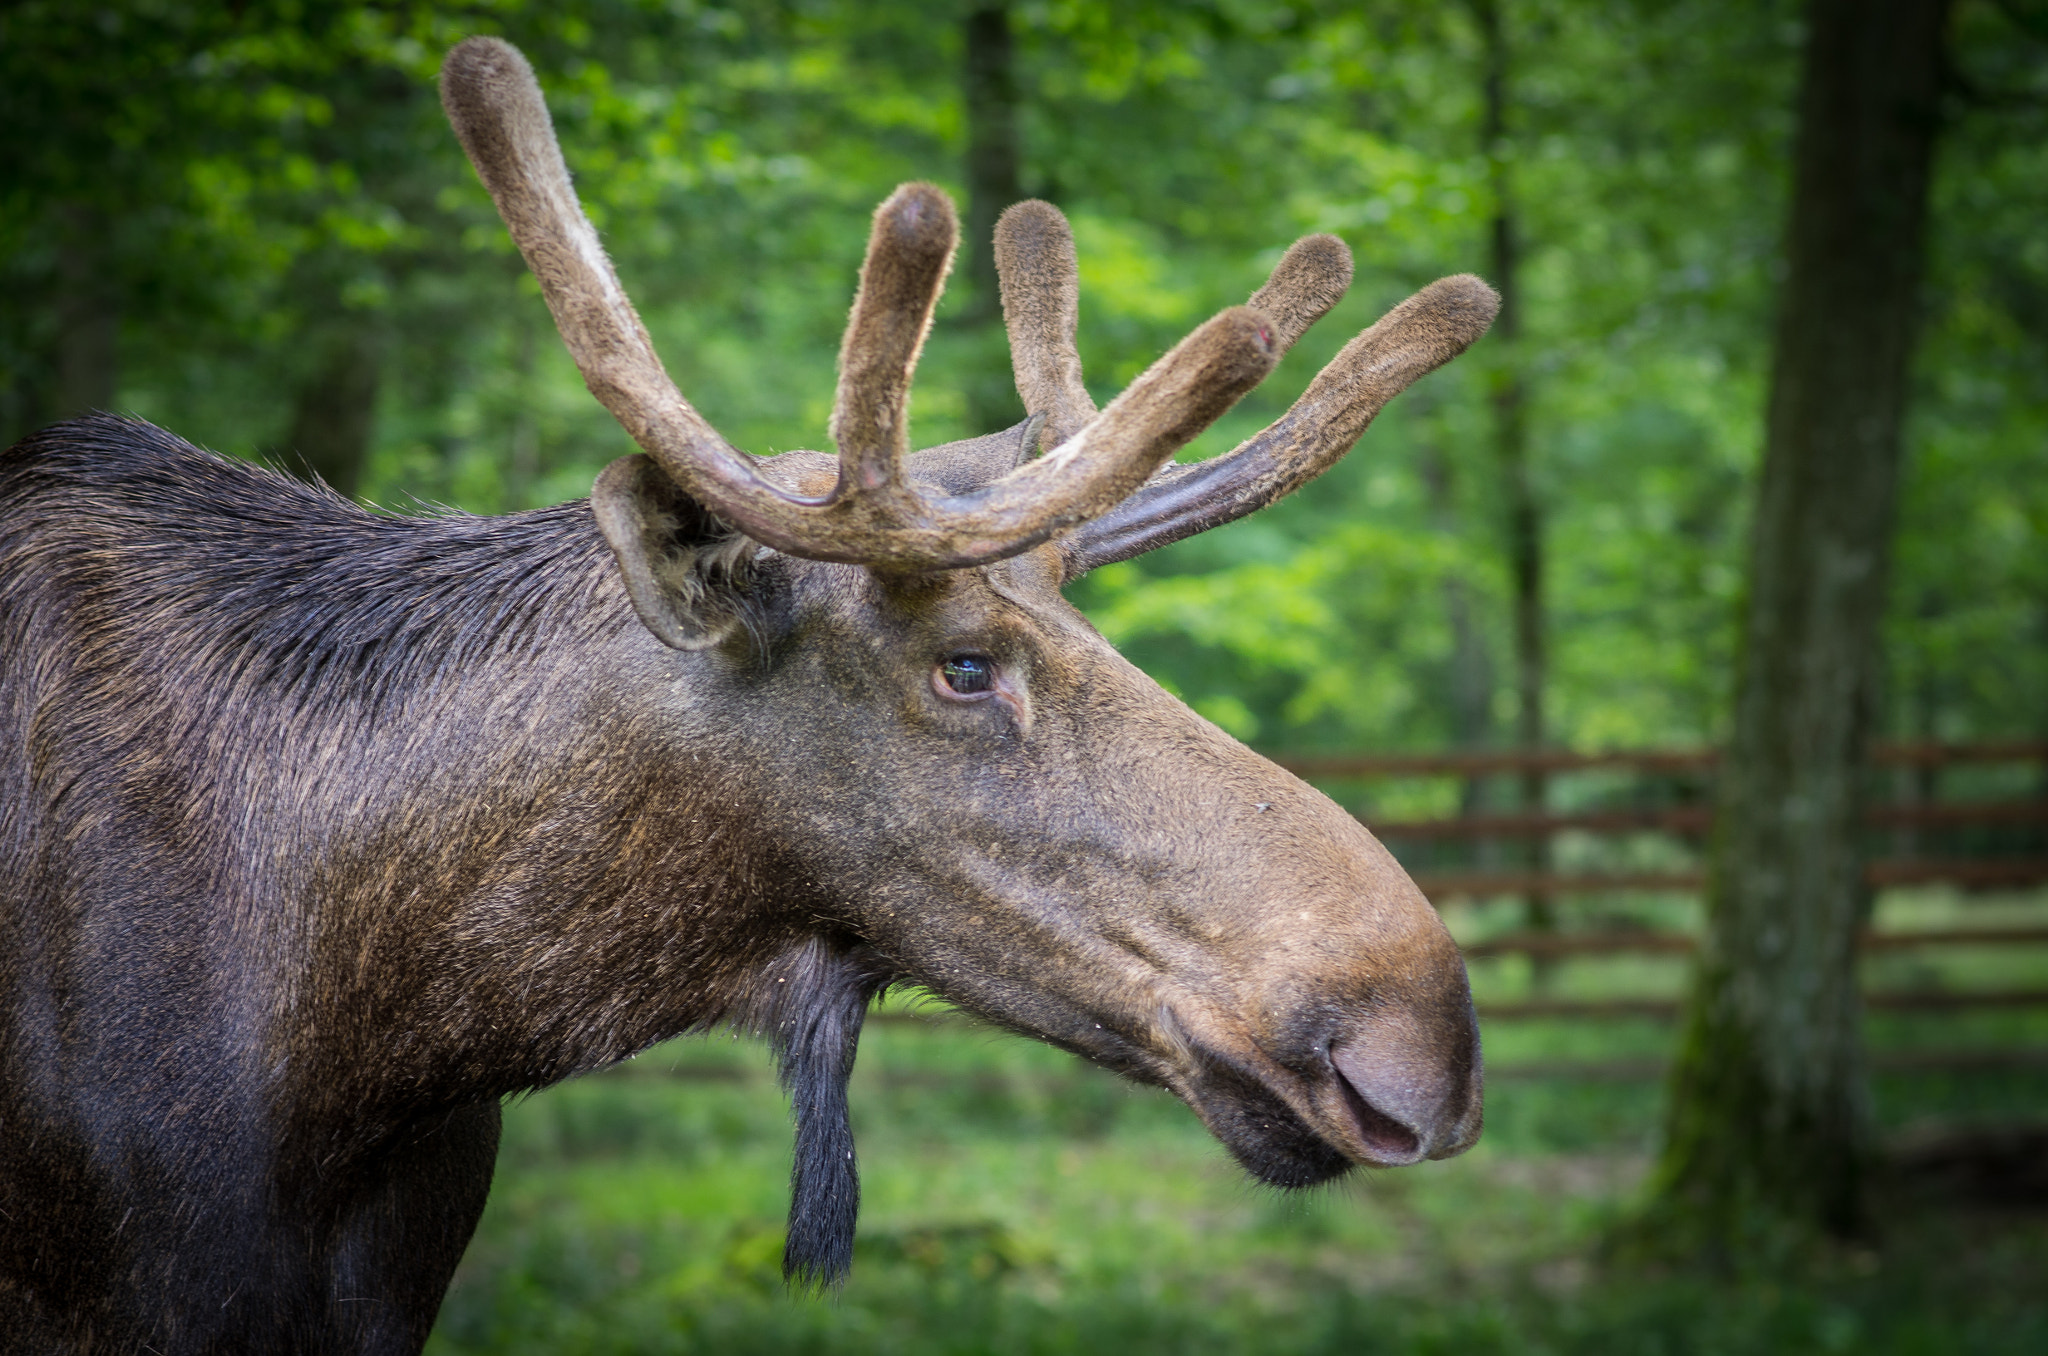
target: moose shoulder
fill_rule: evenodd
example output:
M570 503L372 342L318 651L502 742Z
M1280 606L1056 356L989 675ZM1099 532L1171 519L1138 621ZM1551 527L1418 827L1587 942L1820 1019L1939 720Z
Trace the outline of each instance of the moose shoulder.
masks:
M858 1194L844 1095L863 1012L879 988L900 980L1182 1097L1253 1174L1284 1187L1459 1152L1479 1133L1480 1054L1462 962L1432 910L1383 848L1330 801L1203 722L1120 658L1060 596L1079 573L1252 512L1333 464L1392 395L1482 334L1497 303L1475 278L1437 282L1352 341L1281 420L1225 458L1181 467L1170 456L1257 382L1349 283L1349 255L1329 236L1300 241L1249 305L1216 316L1098 412L1080 379L1072 238L1054 208L1022 203L1002 219L996 247L1025 425L912 455L905 444L908 383L955 245L953 207L935 188L907 185L880 207L848 330L831 430L839 453L753 458L730 449L670 385L571 192L535 80L513 48L478 38L450 53L443 98L594 391L647 452L608 467L589 501L502 518L373 516L323 490L200 451L147 424L102 416L44 430L0 456L0 1196L0 1338L18 1351L417 1351L485 1200L502 1099L720 1021L767 1034L793 1093L798 1141L787 1270L823 1282L845 1273Z

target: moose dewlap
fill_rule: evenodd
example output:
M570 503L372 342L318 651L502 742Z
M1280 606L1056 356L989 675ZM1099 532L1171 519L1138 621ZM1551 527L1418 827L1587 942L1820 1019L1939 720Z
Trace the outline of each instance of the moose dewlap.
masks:
M1298 242L1257 295L1202 325L1101 411L1081 381L1073 239L1055 208L1023 202L1003 217L995 242L1024 425L911 455L905 437L909 381L956 245L953 205L930 185L905 185L879 208L846 335L831 430L838 451L755 458L731 449L671 385L576 200L531 70L504 42L475 38L450 53L441 82L451 120L537 278L588 385L646 451L605 469L590 500L501 518L373 516L327 491L203 452L148 424L102 416L45 429L0 456L0 1237L0 1332L9 1351L417 1351L488 1192L503 1099L717 1022L765 1033L779 1054L798 1123L787 1269L803 1281L835 1281L849 1262L858 1191L844 1094L864 1010L897 980L1182 1097L1254 1175L1285 1187L1460 1152L1480 1129L1479 1045L1461 958L1425 898L1377 842L1329 800L1205 723L1118 656L1060 596L1077 575L1244 515L1303 484L1345 454L1386 401L1484 332L1497 298L1469 276L1434 283L1352 341L1282 419L1223 459L1176 466L1171 455L1256 384L1349 283L1349 254L1327 235Z

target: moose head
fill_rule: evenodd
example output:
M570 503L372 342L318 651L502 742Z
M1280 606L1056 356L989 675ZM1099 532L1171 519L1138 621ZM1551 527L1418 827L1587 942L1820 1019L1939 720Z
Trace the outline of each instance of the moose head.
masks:
M1178 1094L1254 1175L1285 1187L1322 1182L1355 1164L1398 1165L1459 1153L1477 1138L1482 1107L1479 1042L1460 954L1422 894L1378 842L1334 803L1201 719L1122 659L1061 596L1062 586L1093 569L1239 518L1303 485L1347 452L1385 402L1482 335L1499 302L1476 277L1449 277L1417 293L1347 345L1281 419L1225 457L1181 466L1169 458L1253 387L1350 283L1349 252L1327 234L1297 242L1255 296L1207 321L1099 411L1081 379L1075 246L1063 215L1042 201L1009 208L994 241L1017 388L1030 417L1015 429L910 453L907 397L958 238L952 202L930 184L903 185L878 208L843 344L830 432L838 451L754 458L729 446L672 385L573 192L536 80L516 49L481 37L451 52L441 82L449 117L533 272L587 385L643 450L604 469L591 505L645 634L635 652L643 708L693 757L714 750L813 931L801 980L731 1004L775 1037L797 1095L800 1145L790 1267L826 1277L845 1267L855 1192L842 1098L861 1010L878 985L908 979L981 1016Z
M1241 517L1306 483L1346 453L1386 401L1483 334L1498 298L1475 277L1446 278L1412 297L1344 348L1282 419L1225 457L1185 466L1169 459L1261 379L1349 285L1349 252L1330 235L1299 241L1249 302L1208 320L1098 412L1081 378L1075 248L1062 214L1041 201L1011 207L994 243L1018 392L1030 417L1017 428L912 454L907 446L910 381L957 244L953 204L930 184L905 184L878 208L843 346L830 428L838 456L798 451L758 460L730 447L674 388L573 193L536 80L516 49L475 38L452 51L441 79L450 119L535 275L588 386L644 450L605 469L592 503L636 614L669 656L678 708L748 711L745 730L719 734L736 778L763 787L775 822L760 825L824 892L817 911L851 966L845 1015L825 1025L768 1017L797 1085L801 1139L791 1265L828 1275L843 1267L853 1192L842 1093L859 1008L878 983L907 978L984 1017L1176 1092L1259 1178L1288 1187L1323 1181L1354 1164L1395 1165L1458 1153L1477 1137L1481 1105L1478 1037L1459 953L1426 900L1384 849L1340 808L1189 711L1118 656L1060 596L1084 572Z

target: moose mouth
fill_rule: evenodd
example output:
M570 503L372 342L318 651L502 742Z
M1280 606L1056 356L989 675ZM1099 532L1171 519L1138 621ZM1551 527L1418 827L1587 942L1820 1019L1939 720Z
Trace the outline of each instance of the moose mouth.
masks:
M1183 1067L1162 1081L1185 1101L1249 1174L1273 1186L1317 1186L1355 1168L1397 1168L1462 1152L1479 1139L1481 1084L1476 1024L1470 1027L1470 1044L1452 1040L1452 1051L1427 1053L1401 1037L1406 1021L1368 1018L1345 1023L1347 1030L1285 1053L1265 1050L1263 1041L1185 1041Z
M1358 1166L1386 1169L1454 1156L1474 1144L1480 1130L1481 1078L1477 1025L1468 996L1444 1005L1389 1002L1358 1008L1332 1024L1327 1018L1259 1034L1228 1009L1178 995L1122 1012L1076 1006L1021 1018L983 995L951 1000L995 1024L1061 1047L1127 1079L1165 1088L1189 1106L1246 1171L1269 1185L1295 1189L1329 1182Z
M1355 1166L1353 1159L1310 1127L1304 1118L1262 1082L1235 1067L1217 1065L1197 1088L1175 1088L1247 1173L1270 1185L1283 1188L1311 1187L1338 1178Z
M1322 1047L1300 1074L1259 1054L1250 1062L1195 1048L1193 1072L1169 1083L1248 1172L1268 1184L1290 1188L1318 1185L1342 1175L1355 1166L1396 1167L1459 1154L1477 1139L1477 1067L1445 1069L1432 1079L1441 1093L1418 1104L1411 1092L1414 1079L1389 1088L1386 1053L1358 1043Z

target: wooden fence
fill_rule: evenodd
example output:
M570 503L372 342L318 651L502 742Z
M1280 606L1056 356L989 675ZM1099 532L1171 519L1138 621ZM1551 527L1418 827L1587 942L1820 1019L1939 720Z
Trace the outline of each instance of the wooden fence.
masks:
M1696 860L1712 826L1710 781L1719 757L1713 749L1582 752L1513 750L1415 755L1279 756L1280 764L1313 781L1354 783L1389 779L1510 777L1542 786L1582 773L1633 774L1636 784L1582 809L1472 813L1434 819L1405 819L1362 813L1361 818L1400 857L1424 892L1436 903L1517 895L1538 905L1530 916L1541 923L1467 944L1468 958L1527 955L1541 964L1578 956L1691 952L1698 942L1691 933L1637 929L1568 930L1557 926L1550 902L1618 893L1698 895L1705 881L1698 865L1656 870L1561 870L1543 866L1444 865L1431 859L1430 846L1520 844L1526 857L1548 862L1548 844L1559 835L1660 835L1678 841ZM2016 890L2048 883L2048 778L2032 777L2031 795L1952 801L1939 798L1938 775L1946 769L2017 763L2048 772L2048 742L1893 743L1873 749L1873 763L1910 793L1869 807L1868 826L1896 850L1870 859L1866 876L1874 889L1947 882L1968 891ZM1869 932L1861 940L1869 954L1964 946L2030 946L2048 943L2048 906L2034 924ZM1869 992L1866 1004L1877 1011L1944 1011L1964 1008L2048 1007L2048 987L1949 990L1918 986L1909 992ZM1522 1001L1481 1004L1482 1015L1494 1018L1669 1017L1677 1002L1661 999L1576 1000L1538 996ZM1658 779L1684 784L1680 803L1613 805ZM1931 841L1996 829L2008 841L1929 853Z
M1548 751L1277 758L1281 765L1310 780L1437 776L1466 780L1490 775L1603 771L1711 774L1720 756L1713 750L1643 750L1588 754ZM1568 831L1611 833L1654 831L1700 840L1711 830L1711 808L1701 803L1653 808L1604 808L1580 812L1480 814L1416 821L1365 819L1378 836L1395 844L1414 841L1537 839ZM1431 898L1526 893L1576 894L1648 890L1697 891L1704 882L1700 871L1569 875L1544 871L1438 872L1414 871L1418 883ZM2048 882L2048 854L2013 858L1890 858L1871 861L1867 874L1875 887L1945 882L1974 887L2020 887ZM2048 797L1943 804L1924 801L1873 805L1866 816L1872 828L1955 828L1979 825L2048 826ZM1872 759L1879 767L1936 769L1966 764L2048 762L2048 743L1894 744L1877 746Z

